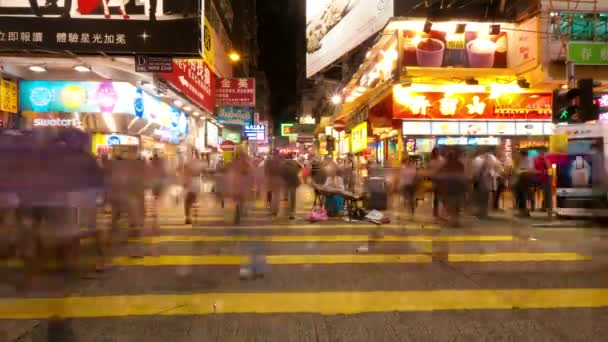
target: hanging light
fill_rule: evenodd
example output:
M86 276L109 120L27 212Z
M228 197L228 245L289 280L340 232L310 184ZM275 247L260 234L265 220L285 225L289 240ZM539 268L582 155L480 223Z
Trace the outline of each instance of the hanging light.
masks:
M73 67L74 70L80 72L84 73L87 72L91 72L91 68L89 66L85 65L77 65Z
M29 65L29 70L33 72L37 72L39 73L43 72L47 72L47 70L46 66L42 65L31 65L30 67Z

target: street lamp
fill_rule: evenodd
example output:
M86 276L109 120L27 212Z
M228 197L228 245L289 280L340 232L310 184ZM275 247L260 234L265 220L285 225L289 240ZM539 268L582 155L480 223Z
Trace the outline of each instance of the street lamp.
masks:
M334 105L336 105L340 104L342 100L341 96L340 96L336 94L332 96L331 101Z
M241 58L240 54L234 51L228 55L228 56L230 60L234 63L240 62Z

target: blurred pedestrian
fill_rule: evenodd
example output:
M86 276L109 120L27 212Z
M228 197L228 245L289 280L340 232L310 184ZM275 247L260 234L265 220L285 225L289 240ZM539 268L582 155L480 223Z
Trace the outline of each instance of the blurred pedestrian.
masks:
M436 147L432 149L429 164L429 173L432 178L443 166L445 162L445 158L441 154L441 150ZM437 218L439 215L439 202L440 204L438 193L436 190L436 185L434 185L433 190L432 208L433 212L433 217Z
M282 163L278 155L273 153L274 154L269 155L268 160L266 160L264 170L267 195L267 203L273 217L278 216L281 197L281 192L283 187L283 183L281 173L281 169Z
M528 206L528 203L531 199L531 190L534 182L533 175L533 166L526 150L521 150L516 165L516 169L514 190L516 195L516 204L518 211L517 215L524 217L530 217Z
M281 170L282 177L285 185L285 189L287 193L288 200L289 214L289 220L295 220L296 205L297 195L297 190L302 182L301 175L302 165L295 160L291 159L284 161Z
M545 152L541 150L537 156L534 161L534 167L536 178L536 183L537 187L541 190L543 199L543 208L551 217L552 203L552 188L551 179L549 173L550 166L548 161L545 155Z
M472 163L472 171L473 183L474 199L477 210L477 214L479 218L487 218L488 214L489 198L490 192L492 191L494 182L494 177L498 168L498 162L495 156L488 150L482 153L475 158Z
M445 161L434 177L434 181L437 185L436 192L448 215L447 222L449 226L456 227L460 226L459 219L460 212L464 204L465 194L470 183L465 173L465 168L456 151L449 151L446 156Z
M416 205L416 197L419 179L417 170L415 162L412 158L407 158L402 161L402 164L398 174L399 186L405 204L410 213L412 219L414 218Z
M185 224L192 224L192 208L196 201L201 190L201 175L204 169L204 163L199 159L197 154L195 158L189 161L184 165L183 172L183 185L186 193L184 203Z
M325 208L327 211L328 216L333 217L339 216L343 213L344 203L344 197L340 195L335 194L325 196ZM330 167L327 171L327 177L323 188L340 191L345 191L345 186L344 181L342 177L338 175L336 168Z

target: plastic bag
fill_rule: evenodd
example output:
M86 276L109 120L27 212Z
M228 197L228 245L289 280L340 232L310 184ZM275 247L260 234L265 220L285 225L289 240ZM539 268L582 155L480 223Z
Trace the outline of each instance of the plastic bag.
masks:
M320 208L312 211L308 216L308 221L313 222L317 222L326 221L328 220L328 216L326 211L324 208Z

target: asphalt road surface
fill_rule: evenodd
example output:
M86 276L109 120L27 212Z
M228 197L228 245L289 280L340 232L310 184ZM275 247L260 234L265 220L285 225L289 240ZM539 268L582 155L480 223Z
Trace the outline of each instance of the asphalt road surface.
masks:
M489 221L478 221L467 217L463 228L449 229L435 225L424 208L414 221L407 220L396 209L389 212L393 222L380 228L372 224L335 219L319 224L310 224L302 219L290 223L285 219L271 220L262 203L257 203L240 225L227 224L229 209L222 210L209 198L202 198L196 223L185 226L179 207L168 206L161 211L159 232L147 229L144 237L130 238L125 226L116 234L109 269L102 273L94 272L91 241L82 239L81 272L62 272L52 268L36 277L36 286L25 290L18 285L23 278L23 265L16 259L3 259L0 265L0 341L146 341L559 341L605 341L608 330L608 232L579 223L557 227L533 227L532 222L511 220L504 215ZM240 267L256 257L258 252L267 256L263 277L240 280ZM303 195L298 211L300 218L310 209L310 198ZM102 226L108 221L108 215L100 214L99 221Z

